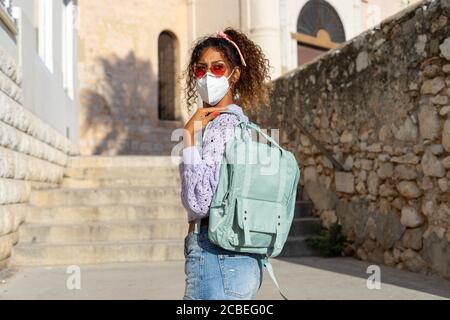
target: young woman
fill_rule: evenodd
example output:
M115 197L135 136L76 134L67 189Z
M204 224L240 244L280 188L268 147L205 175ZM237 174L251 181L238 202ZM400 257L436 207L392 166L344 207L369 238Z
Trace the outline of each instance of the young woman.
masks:
M219 112L228 109L239 113L247 120L244 111L268 103L269 64L261 49L244 34L231 28L226 29L214 35L202 38L195 43L187 70L187 100L189 112L195 103L198 93L203 101L203 107L198 109L185 126L183 154L179 169L182 183L181 197L188 214L189 227L185 242L185 265L186 283L184 299L252 299L262 284L262 267L254 255L227 251L208 241L208 217L209 207L217 187L220 166L226 142L233 137L234 127L238 122L237 115ZM193 137L211 121L200 148L195 145ZM200 218L200 229L194 232L195 223Z

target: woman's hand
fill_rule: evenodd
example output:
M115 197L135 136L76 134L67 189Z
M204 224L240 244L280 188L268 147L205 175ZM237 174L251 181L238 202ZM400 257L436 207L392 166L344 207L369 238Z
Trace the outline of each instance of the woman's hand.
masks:
M229 109L226 107L210 107L206 108L199 108L186 124L184 128L185 129L184 134L184 147L192 146L194 143L194 136L195 130L200 130L206 127L209 121L213 120L217 116L221 113L219 112Z

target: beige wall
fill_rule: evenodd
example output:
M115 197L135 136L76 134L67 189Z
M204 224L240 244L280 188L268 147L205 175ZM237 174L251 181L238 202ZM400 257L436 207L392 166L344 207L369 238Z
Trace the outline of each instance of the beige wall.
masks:
M367 29L372 27L386 18L397 13L408 6L421 0L394 0L396 1L388 0L366 0L362 2L362 18L363 26Z
M198 37L205 35L210 34L229 26L237 28L241 28L240 13L240 0L217 1L205 0L195 0L196 20L195 19L196 31Z
M69 155L75 155L78 151L75 145L73 144L50 125L46 123L21 104L23 92L20 71L16 59L11 56L0 46L0 155L0 269L6 266L13 246L18 240L18 227L26 219L27 205L32 189L37 188L50 188L58 186L62 178Z
M181 71L186 63L187 49L187 2L183 0L154 1L138 0L125 3L121 1L111 1L106 4L100 1L80 0L79 4L81 16L79 38L80 47L79 56L79 68L81 108L80 117L81 130L80 149L83 154L148 154L162 152L168 143L164 130L179 126L180 123L168 121L158 121L157 111L158 105L158 35L165 30L171 31L178 38L179 52L178 66ZM178 113L183 108L178 104Z

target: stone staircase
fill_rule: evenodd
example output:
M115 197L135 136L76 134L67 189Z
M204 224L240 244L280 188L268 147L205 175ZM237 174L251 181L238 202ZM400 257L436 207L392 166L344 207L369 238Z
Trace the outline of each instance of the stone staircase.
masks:
M14 247L12 255L12 264L23 265L92 264L99 263L155 261L177 260L183 259L183 239L187 231L187 227L184 209L179 199L179 180L178 167L172 163L170 157L158 156L121 156L117 157L72 157L60 189L33 190L25 223L19 229L19 243Z
M36 190L32 191L26 222L19 228L19 242L12 250L11 265L58 265L183 260L183 240L187 231L186 215L180 200L180 182L177 164L171 163L171 158L164 156L131 156L97 157L74 157L69 164L60 188L56 189ZM309 255L313 253L305 246L304 237L320 228L320 220L311 216L311 203L298 201L289 239L286 244L282 255L286 257Z
M312 202L299 199L301 193L298 191L294 216L289 235L282 252L278 257L297 257L317 255L317 252L316 252L307 246L305 240L308 236L318 232L321 230L321 219L313 216L313 206Z

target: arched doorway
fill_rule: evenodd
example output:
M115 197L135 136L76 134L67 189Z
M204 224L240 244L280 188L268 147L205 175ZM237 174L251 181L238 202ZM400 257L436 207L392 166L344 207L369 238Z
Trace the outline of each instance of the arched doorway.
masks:
M298 46L298 65L304 64L312 60L319 55L337 46L337 44L345 41L345 33L343 25L335 9L325 0L310 0L302 8L297 21L297 32L293 34L293 38L297 40Z
M177 114L176 110L177 100L177 83L176 79L177 75L178 55L178 45L176 37L171 31L162 31L158 38L158 120L177 120Z

